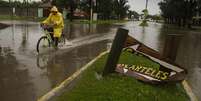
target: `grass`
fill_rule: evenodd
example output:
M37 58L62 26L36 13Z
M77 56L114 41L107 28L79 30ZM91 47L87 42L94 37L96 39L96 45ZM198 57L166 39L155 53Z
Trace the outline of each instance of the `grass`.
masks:
M32 17L22 16L18 16L4 15L0 15L0 20L21 20L34 21L43 21L45 18L46 17L42 18Z
M144 83L137 80L131 77L126 76L118 74L119 73L113 73L101 79L96 79L98 78L94 75L98 72L102 71L108 55L104 55L99 59L92 65L82 74L81 78L76 84L74 88L69 91L64 92L62 95L57 98L57 101L189 101L189 99L180 83L175 84L157 85L153 85ZM149 66L158 68L159 65L154 63L149 60L144 58L144 57L134 55L127 52L124 52L121 56L119 60L119 63L131 63L135 64L142 63L145 65L149 65Z

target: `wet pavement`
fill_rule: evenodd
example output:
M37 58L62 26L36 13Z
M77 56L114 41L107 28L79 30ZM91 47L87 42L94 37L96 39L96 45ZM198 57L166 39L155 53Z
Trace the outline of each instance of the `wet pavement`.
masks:
M35 101L38 97L43 95L77 70L95 57L101 52L105 51L111 43L117 28L122 27L129 29L130 33L129 34L142 42L148 46L158 51L165 56L175 61L180 65L188 70L188 74L187 79L198 97L201 98L201 87L199 86L201 83L201 78L199 78L201 75L201 54L199 50L201 50L201 32L195 31L190 31L155 23L149 23L149 27L142 27L138 26L139 22L127 22L124 26L116 25L104 25L76 24L66 25L65 31L65 35L68 40L73 43L71 44L73 45L64 47L58 51L48 52L44 54L37 55L35 49L37 41L42 34L41 27L40 29L39 23L23 21L3 21L3 23L11 24L11 26L0 30L0 69L1 67L0 76L0 95L1 101Z

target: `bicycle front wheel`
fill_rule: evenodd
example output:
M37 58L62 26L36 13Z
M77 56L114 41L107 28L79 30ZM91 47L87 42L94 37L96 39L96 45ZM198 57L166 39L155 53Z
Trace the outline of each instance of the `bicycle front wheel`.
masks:
M58 46L61 47L63 47L65 44L65 37L63 33L59 39L59 43Z
M45 36L43 36L38 40L37 45L37 52L39 53L40 52L49 50L50 46L50 40Z

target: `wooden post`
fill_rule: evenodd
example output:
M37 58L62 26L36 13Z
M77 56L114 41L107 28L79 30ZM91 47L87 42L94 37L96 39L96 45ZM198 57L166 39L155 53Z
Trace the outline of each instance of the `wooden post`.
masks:
M103 76L104 76L115 71L115 68L117 63L119 59L119 57L124 46L126 40L128 36L128 30L120 28L119 28L116 34L115 38L113 42L112 47L109 54L105 67L103 72Z

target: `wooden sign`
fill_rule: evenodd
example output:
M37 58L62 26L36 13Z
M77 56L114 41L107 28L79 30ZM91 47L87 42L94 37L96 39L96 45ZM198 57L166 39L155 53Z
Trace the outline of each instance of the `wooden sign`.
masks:
M115 71L126 75L134 77L145 82L156 83L162 83L175 82L179 82L185 79L187 72L185 69L176 64L172 61L169 60L162 56L156 51L146 46L135 39L129 36L126 41L125 43L125 47L124 51L127 51L133 54L139 54L144 57L160 65L160 66L159 70L154 69L154 68L142 66L144 65L126 64L117 64Z

